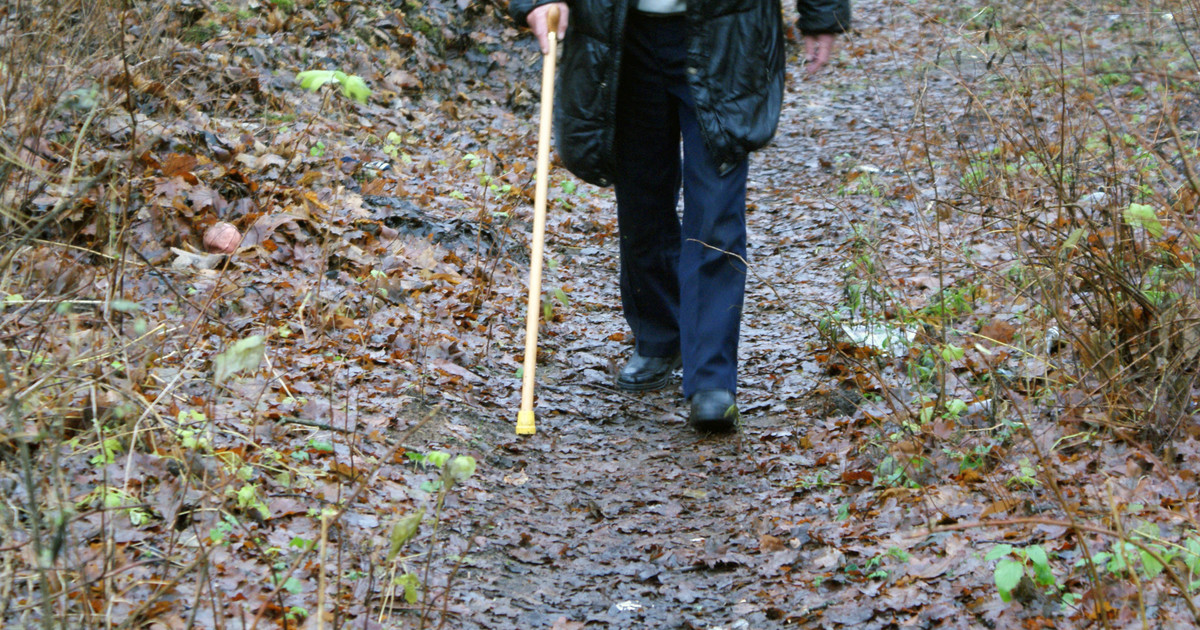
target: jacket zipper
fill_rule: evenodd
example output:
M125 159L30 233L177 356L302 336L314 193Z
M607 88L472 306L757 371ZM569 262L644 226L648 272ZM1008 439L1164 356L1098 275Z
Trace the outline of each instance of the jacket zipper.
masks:
M619 87L624 44L624 30L629 8L628 0L618 0L615 51L612 75L609 79L611 90L607 110L605 151L606 165L607 169L614 169L610 182L615 184L615 142L617 99Z

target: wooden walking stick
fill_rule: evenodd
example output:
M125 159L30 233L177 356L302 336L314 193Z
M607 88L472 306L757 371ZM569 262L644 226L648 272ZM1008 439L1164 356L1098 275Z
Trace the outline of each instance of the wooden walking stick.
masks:
M559 9L551 5L547 15L548 52L544 55L543 66L535 189L534 219L531 251L529 291L527 311L525 351L523 373L522 400L516 427L517 435L533 435L536 431L535 414L533 410L538 331L540 310L540 299L549 163L549 146L552 116Z

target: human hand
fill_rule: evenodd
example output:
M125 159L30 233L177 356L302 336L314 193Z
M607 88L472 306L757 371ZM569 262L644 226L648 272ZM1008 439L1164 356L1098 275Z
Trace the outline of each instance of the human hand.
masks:
M812 75L820 71L830 58L835 38L834 34L825 33L816 35L804 35L806 67L807 74Z
M550 7L558 7L559 17L556 35L557 39L561 41L565 34L567 26L569 9L565 2L556 2L542 5L532 10L527 16L527 21L537 38L543 55L547 54L549 50L547 19Z

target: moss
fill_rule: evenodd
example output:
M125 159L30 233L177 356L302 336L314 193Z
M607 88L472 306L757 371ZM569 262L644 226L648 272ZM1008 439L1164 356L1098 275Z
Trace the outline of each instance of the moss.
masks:
M220 33L220 26L214 21L203 22L184 29L181 37L184 42L196 44L201 44L216 38Z

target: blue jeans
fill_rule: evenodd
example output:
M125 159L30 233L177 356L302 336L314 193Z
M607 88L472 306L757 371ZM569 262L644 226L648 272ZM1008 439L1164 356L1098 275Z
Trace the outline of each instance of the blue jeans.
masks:
M617 200L621 266L620 279L623 310L641 356L664 357L681 351L684 371L683 392L686 398L703 388L736 391L737 350L745 283L746 230L745 217L747 161L718 166L706 148L687 83L687 24L682 17L647 17L633 12L627 24L618 97L615 142ZM681 186L683 194L682 222L676 211Z

